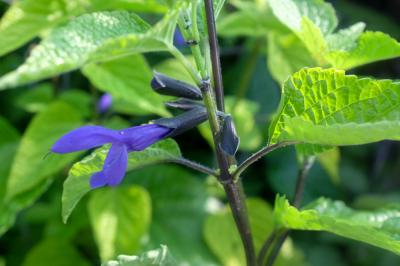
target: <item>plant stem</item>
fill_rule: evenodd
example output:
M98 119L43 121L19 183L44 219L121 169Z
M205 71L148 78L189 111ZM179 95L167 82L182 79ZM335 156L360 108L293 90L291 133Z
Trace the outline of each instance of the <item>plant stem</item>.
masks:
M174 163L182 165L195 170L201 172L205 174L210 175L217 177L218 177L218 172L216 171L215 170L203 165L184 158L174 158L170 159L166 159L164 162Z
M268 252L270 247L274 242L277 235L277 233L275 229L274 231L272 231L265 242L264 242L262 247L261 248L258 256L257 259L258 266L262 266L264 263L264 259Z
M258 160L264 156L277 149L285 146L297 144L299 142L282 142L269 146L264 147L249 157L243 162L240 164L233 174L234 178L238 178L241 174L244 171L251 165Z
M293 206L297 208L300 207L303 194L304 190L305 182L309 172L315 160L314 156L310 157L306 157L304 161L301 168L299 169L298 174L296 185L295 193L293 201ZM281 233L270 254L267 260L267 266L272 266L276 259L279 254L280 250L289 234L290 234L290 230L286 230Z
M222 78L219 51L218 41L217 37L215 21L213 4L213 0L204 0L205 6L205 10L207 22L208 35L209 39L211 59L213 67L212 69L215 89L216 99L218 110L224 112L224 95Z
M202 83L202 79L200 77L198 73L193 67L192 65L186 57L174 46L169 46L171 47L168 47L169 52L183 65L192 78L197 84L201 84Z

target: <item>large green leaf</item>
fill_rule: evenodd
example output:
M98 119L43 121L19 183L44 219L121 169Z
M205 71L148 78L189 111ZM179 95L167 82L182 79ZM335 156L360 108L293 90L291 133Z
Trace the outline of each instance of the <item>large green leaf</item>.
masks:
M144 238L150 225L151 213L151 202L148 193L140 187L136 186L123 187L112 188L108 187L94 191L91 195L88 206L90 218L96 241L100 251L100 256L103 262L113 258L120 254L125 254L129 252L134 252L139 250L141 242Z
M290 205L286 199L281 197L277 197L275 207L274 214L277 226L291 229L325 231L330 232L348 238L360 241L400 254L400 241L399 237L400 229L400 205L393 206L391 209L384 209L373 211L359 211L348 208L343 202L326 199L322 198L311 204L302 211L300 211Z
M398 57L400 56L400 43L395 40L388 35L380 32L370 32L366 31L368 32L363 33L357 41L356 45L349 49L339 49L330 51L326 56L327 61L333 66L337 68L349 69L364 64L370 63L376 61Z
M31 54L24 64L14 71L6 75L0 79L0 89L17 86L56 75L65 72L79 68L88 63L101 62L136 53L155 51L164 51L169 49L172 44L174 30L179 9L177 7L172 9L159 23L152 27L133 13L123 11L101 12L84 15L73 20L65 26L56 29L37 46L33 49Z
M74 265L79 266L86 266L90 265L76 249L69 243L63 240L56 238L49 238L40 242L30 250L22 265L25 266L68 266Z
M168 249L166 245L161 245L161 247L155 250L147 251L149 252L142 253L138 256L119 255L117 260L109 261L101 265L104 266L176 266L177 262L173 258Z
M40 184L74 160L78 154L71 154L62 156L54 155L50 155L45 158L44 157L49 151L54 142L63 134L81 125L81 116L78 111L65 103L61 102L55 102L42 112L37 115L31 122L22 138L15 157L8 182L6 196L8 200L20 194L26 192Z
M84 67L83 72L97 88L110 93L113 97L113 100L119 100L127 102L131 108L131 113L140 115L156 113L163 116L168 115L163 103L163 98L152 90L150 86L150 82L152 78L152 72L143 56L139 55L135 55L111 61L97 64L91 64Z
M14 1L3 17L0 23L0 38L2 41L0 44L0 56L5 54L21 46L41 33L69 20L74 17L84 13L109 9L120 9L138 11L163 12L167 10L165 5L156 0L116 0L112 1L102 0L23 0L19 1Z
M281 34L270 33L268 36L268 57L267 55L268 65L269 69L275 80L276 80L281 84L291 75L297 71L304 67L308 67L317 66L317 63L313 59L307 49L297 36L292 33L286 34Z
M206 214L205 212L207 204L207 194L205 183L192 176L190 173L176 166L154 166L142 170L129 173L126 179L130 182L143 186L150 194L152 201L152 223L150 229L150 234L149 241L145 247L147 249L153 249L158 248L160 244L167 245L170 251L178 263L175 265L188 265L217 266L215 260L203 241L202 234L202 229Z
M109 147L105 146L98 149L90 155L74 165L70 170L69 174L64 183L64 188L62 198L62 213L63 221L66 222L71 213L82 197L90 191L89 180L92 174L101 170L103 163L108 152ZM168 139L154 144L143 151L130 153L128 163L128 171L143 167L147 165L155 164L170 159L181 157L179 148L176 142L172 139Z
M209 216L206 221L204 228L204 233L205 239L208 245L224 266L238 266L245 265L245 256L241 240L236 228L229 206L228 206L218 212ZM271 207L265 202L259 199L248 199L247 204L249 215L250 224L254 239L254 244L257 251L260 249L267 237L273 231L274 225ZM277 260L276 265L295 265L297 266L304 265L302 254L294 248L290 240L283 245L283 250Z
M330 4L325 3L321 0L271 0L270 4L274 13L280 21L291 29L299 38L313 56L319 66L330 65L334 67L346 69L353 68L360 65L382 60L398 57L400 56L400 44L389 36L380 32L367 32L363 33L365 27L364 23L357 23L345 29L334 32L337 26L337 19L335 13Z
M264 1L258 2L249 1L246 5L241 5L237 11L222 17L218 22L218 34L226 37L249 36L255 36L264 37L267 33L274 32L286 32L288 31L284 25L272 14L271 9Z
M338 146L363 144L387 139L400 140L400 124L399 120L400 112L399 106L400 96L400 83L387 80L375 80L368 78L359 78L353 75L345 75L344 71L333 69L310 68L301 70L290 77L283 85L283 94L278 113L270 127L270 143L276 143L282 141L298 141L312 144L331 145Z

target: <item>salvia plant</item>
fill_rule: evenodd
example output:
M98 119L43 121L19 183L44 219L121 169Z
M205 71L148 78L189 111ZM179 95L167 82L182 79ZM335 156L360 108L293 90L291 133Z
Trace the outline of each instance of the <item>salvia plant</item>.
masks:
M388 140L400 140L400 83L395 80L376 78L353 68L400 56L400 43L386 33L369 30L364 22L340 23L332 5L321 0L205 0L113 0L22 0L2 4L7 8L0 23L0 55L8 72L0 77L0 93L4 106L15 99L20 108L34 115L22 136L16 128L27 120L18 120L18 112L6 112L0 116L0 233L4 234L0 250L0 265L114 265L225 265L230 266L301 265L400 265L400 242L400 204L395 198L371 196L351 205L343 180L350 184L361 175L354 170L339 174L340 146L353 146ZM16 228L26 220L42 224L40 242L29 251L14 248L32 242L29 226L23 233ZM227 72L223 79L220 58L220 46L227 58L242 48L251 50L233 71L226 63ZM270 79L258 79L252 74L265 52L267 59L260 75ZM352 250L353 264L346 264L339 250ZM368 10L367 20L379 20L379 15ZM237 89L235 98L230 87L224 92L224 81ZM19 243L11 240L19 231L23 236ZM281 102L276 107L272 98L279 93ZM319 177L307 181L316 167ZM314 194L307 189L308 185L321 188ZM59 222L59 197L64 225ZM358 8L344 4L349 14ZM84 90L70 89L76 85L88 87ZM364 193L356 186L353 196ZM260 106L265 116L256 118ZM388 30L392 22L382 19ZM25 60L20 64L17 57L20 53ZM178 143L189 156L182 155ZM72 71L79 70L87 80ZM281 87L278 93L272 79ZM208 144L212 146L208 149L197 148ZM388 183L396 191L396 182ZM323 231L331 234L314 233L309 231ZM99 253L93 254L94 242ZM399 175L398 166L392 173ZM294 161L289 154L295 152Z

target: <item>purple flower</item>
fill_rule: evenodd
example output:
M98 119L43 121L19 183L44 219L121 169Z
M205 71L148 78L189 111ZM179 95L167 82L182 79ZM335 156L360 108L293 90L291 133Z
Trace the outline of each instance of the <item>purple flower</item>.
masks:
M155 124L147 124L120 130L113 130L98 126L84 126L76 129L64 135L55 143L51 149L52 152L63 154L78 151L90 149L110 143L112 144L104 163L102 171L94 173L91 177L90 184L91 188L96 188L108 185L115 186L121 182L126 172L128 160L128 153L134 151L140 151L160 140L166 137L171 133L173 129L163 126Z
M185 39L184 39L182 34L178 28L177 27L174 33L174 46L178 47L178 48L183 46L187 46L186 45Z
M111 106L112 104L113 99L111 95L112 94L106 93L102 95L97 103L97 111L102 114L107 112Z

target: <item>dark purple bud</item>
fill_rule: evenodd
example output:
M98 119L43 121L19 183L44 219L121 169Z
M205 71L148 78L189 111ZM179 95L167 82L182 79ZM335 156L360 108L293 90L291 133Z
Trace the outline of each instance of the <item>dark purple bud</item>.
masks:
M200 90L196 87L190 84L169 77L158 72L154 72L154 76L151 82L151 86L157 93L165 95L181 97L196 100L201 100L202 96Z
M172 118L164 118L158 119L153 121L154 124L166 127L172 129L172 130L167 137L173 137L178 135L188 130L193 128L207 120L207 110L203 107L196 107L182 114Z
M237 134L232 118L229 115L224 118L223 126L222 128L220 138L221 136L221 143L220 145L223 151L229 155L233 156L235 155L237 151L239 146L240 140Z
M173 101L166 102L165 104L168 108L172 108L180 110L187 111L197 107L201 107L203 106L200 102L183 98Z
M111 94L107 93L104 93L100 98L97 104L97 111L100 113L106 113L112 105L113 100Z

